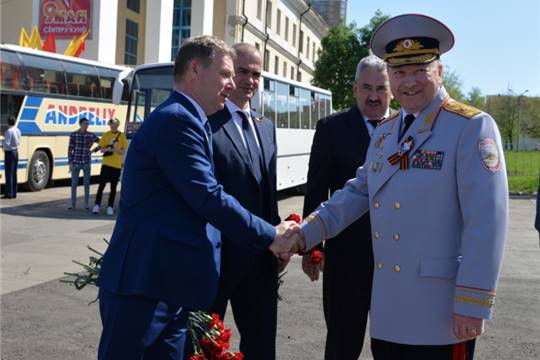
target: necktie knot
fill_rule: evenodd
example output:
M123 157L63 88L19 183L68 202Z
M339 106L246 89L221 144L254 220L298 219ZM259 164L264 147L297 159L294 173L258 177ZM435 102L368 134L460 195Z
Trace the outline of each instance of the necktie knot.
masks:
M381 120L368 120L368 123L374 127L372 128L376 128L380 121Z
M412 114L407 114L405 117L405 125L404 132L409 128L415 119L415 116Z

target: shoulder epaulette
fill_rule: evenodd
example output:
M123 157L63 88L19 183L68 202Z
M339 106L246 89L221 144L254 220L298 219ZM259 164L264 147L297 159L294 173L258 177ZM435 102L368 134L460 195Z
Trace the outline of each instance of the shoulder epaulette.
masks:
M444 109L448 111L462 116L469 119L477 115L482 112L482 111L473 107L459 102L453 99L449 99L443 107Z
M400 112L399 111L395 111L386 118L379 123L378 126L379 126L391 120L392 120L398 116Z

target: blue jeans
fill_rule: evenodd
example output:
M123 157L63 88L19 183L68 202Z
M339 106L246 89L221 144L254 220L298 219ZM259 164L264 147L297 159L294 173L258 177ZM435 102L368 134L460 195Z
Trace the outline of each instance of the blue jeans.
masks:
M90 180L91 166L90 162L85 164L73 164L72 168L71 177L71 205L74 209L76 206L78 181L81 169L83 172L84 194L84 207L88 209L89 199L89 190Z

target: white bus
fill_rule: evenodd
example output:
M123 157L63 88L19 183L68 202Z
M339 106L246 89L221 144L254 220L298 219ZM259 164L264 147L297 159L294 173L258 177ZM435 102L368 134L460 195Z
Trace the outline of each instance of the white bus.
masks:
M89 121L89 130L99 135L108 130L107 122L111 118L125 119L126 103L120 104L124 85L118 81L122 73L129 73L129 68L101 63L12 45L0 44L0 135L8 128L7 120L9 116L15 116L17 120L16 125L22 133L21 143L19 148L18 181L34 192L41 190L52 180L69 178L67 153L70 133L78 129L78 120L85 116ZM102 156L95 156L92 160L92 175L98 175ZM1 183L5 183L4 170L5 166L4 155L0 150L0 170Z
M306 183L310 150L316 126L318 120L332 113L332 99L329 91L286 79L263 71L261 85L257 94L252 100L252 106L257 111L272 120L277 130L278 155L277 162L277 184L278 190L299 186ZM152 110L169 96L173 86L173 63L143 65L135 68L127 78L130 88L130 92L126 125L126 135L130 139Z

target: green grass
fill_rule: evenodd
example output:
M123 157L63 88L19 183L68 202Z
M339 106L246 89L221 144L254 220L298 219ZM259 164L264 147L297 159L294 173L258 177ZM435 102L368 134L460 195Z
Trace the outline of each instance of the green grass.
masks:
M538 188L538 183L540 175L540 152L527 152L505 151L505 156L510 192L536 192Z

